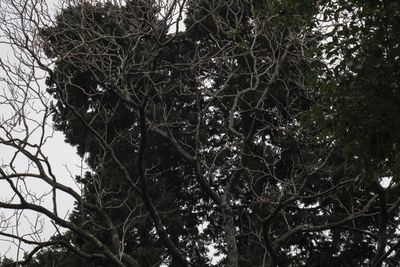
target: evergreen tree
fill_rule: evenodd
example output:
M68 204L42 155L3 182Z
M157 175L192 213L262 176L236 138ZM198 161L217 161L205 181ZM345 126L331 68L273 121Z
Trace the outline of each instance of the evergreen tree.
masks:
M29 266L130 266L135 267L168 266L174 267L203 266L247 267L254 266L378 266L399 264L397 235L399 196L397 183L398 161L397 111L399 59L399 5L394 1L344 1L202 0L172 1L133 0L122 3L105 1L72 3L59 11L52 25L40 27L40 45L52 63L51 68L41 67L49 73L46 84L53 101L51 106L55 128L65 134L66 142L77 147L78 153L91 169L75 179L83 186L82 196L73 195L77 201L68 222L58 218L54 213L23 202L21 207L43 212L68 231L56 235L41 247L52 246L39 252ZM10 183L15 174L8 176L0 169L2 178ZM390 185L382 186L384 177L392 179ZM10 207L9 203L0 203L0 207ZM19 147L29 156L29 150Z
M80 180L86 184L87 200L95 202L96 181L100 180L102 190L120 195L126 188L130 194L129 183L121 187L118 171L109 153L90 131L81 129L92 127L110 141L118 159L135 177L135 159L140 138L138 105L146 97L146 119L157 129L147 128L146 166L155 166L147 189L153 202L164 202L168 208L173 202L177 215L161 218L171 238L197 266L207 263L207 246L214 245L219 253L225 254L224 220L222 199L232 194L233 224L241 230L234 234L238 244L236 249L241 266L253 266L263 263L266 245L270 247L271 260L284 265L290 260L284 251L289 249L286 245L272 246L273 240L286 232L285 226L267 217L270 211L280 213L280 204L271 203L255 204L263 199L282 202L280 191L288 192L295 199L293 191L281 187L285 180L292 181L294 189L300 186L306 175L300 161L302 152L299 148L302 141L297 115L310 107L303 73L311 68L300 52L304 45L296 36L306 33L315 10L311 4L300 9L300 4L279 4L272 2L246 4L239 2L194 1L189 3L185 22L187 30L173 39L167 33L164 40L155 40L162 34L156 33L142 39L136 53L119 51L138 43L134 36L122 37L130 30L120 21L127 11L132 16L136 11L128 10L134 3L125 7L101 6L78 6L59 14L57 28L45 29L44 36L49 41L48 54L59 58L75 44L71 40L91 38L87 33L74 30L73 21L77 20L77 25L94 24L103 35L105 44L98 42L93 46L82 44L80 53L86 60L68 57L57 61L54 76L48 80L58 102L55 106L55 120L59 128L66 133L67 141L78 146L79 154L89 153L87 160L95 172ZM131 235L128 240L138 240L135 247L126 246L126 251L149 253L156 256L157 241L151 238L152 224L143 215L143 222L137 219L131 230L146 236ZM119 69L123 63L117 56L95 59L102 49L124 55L131 65L126 65L121 77ZM78 209L72 220L79 220L84 213L90 229L101 224L95 215L87 219L88 211ZM130 206L118 208L125 211L141 204L140 199L129 197L128 201L136 200ZM112 218L127 218L118 209L110 208ZM293 214L287 216L290 223L303 223L292 220L298 217L297 208L291 207ZM161 25L155 18L146 22L140 32L146 32L150 24ZM156 55L140 65L135 66L136 61L147 55ZM110 196L110 206L117 206L121 199ZM199 233L197 228L204 223L209 224L204 233ZM146 72L150 73L152 85L143 77ZM106 14L112 14L117 9L119 16L108 18ZM179 266L177 260L171 257L171 266ZM120 88L125 88L130 97L123 96ZM287 12L296 15L298 19L289 19ZM192 150L199 155L196 160L190 155ZM138 16L148 15L150 11L140 11ZM263 233L262 241L254 234ZM134 258L149 258L135 254ZM105 241L112 238L105 233ZM91 124L82 123L82 117ZM170 214L160 206L160 211ZM121 38L114 38L118 31Z

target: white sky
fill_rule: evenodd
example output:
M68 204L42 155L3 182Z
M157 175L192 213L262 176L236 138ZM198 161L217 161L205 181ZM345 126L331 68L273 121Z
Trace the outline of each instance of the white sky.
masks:
M81 159L76 155L76 149L65 143L62 133L53 131L50 126L45 128L45 135L50 137L44 147L43 152L48 158L51 164L53 172L57 178L58 182L65 184L79 191L79 189L72 178L76 175L80 175L84 170L80 167L82 163ZM5 93L10 96L12 90L3 79L6 78L4 71L0 70L0 123L12 117L15 113L10 105L10 102L5 102L3 97ZM29 234L36 225L30 224L36 222L36 214L32 212L24 212L18 219L14 218L11 222L20 226L7 228L9 233ZM23 246L19 248L17 242L0 237L0 259L4 256L10 257L16 259L21 257L25 248L29 250L29 246ZM65 216L73 209L73 202L72 198L59 192L57 196L58 202L58 211L61 216ZM26 190L39 196L51 190L43 182L37 181L27 181ZM0 165L7 165L14 154L12 150L0 144ZM45 240L54 233L55 229L49 220L37 220L45 224L40 234L40 239ZM4 44L0 44L0 59L4 61L9 59L12 64L14 56L11 48ZM33 167L28 166L26 158L18 157L15 161L15 168L21 171L27 170ZM34 110L27 108L27 117L32 118L32 122L28 122L31 128L35 126L33 121L41 118L43 114ZM3 180L0 184L0 198L3 200L11 196L11 191ZM12 212L0 208L0 231L4 231L4 219L8 218L14 214ZM30 139L31 144L39 143L41 129L37 129ZM51 208L51 195L44 196L44 202L40 204ZM42 79L38 84L40 90L44 92L46 87ZM43 106L36 101L35 106L36 110L43 110ZM55 4L55 0L48 0L47 3L50 7ZM4 131L0 131L0 137L5 137ZM51 125L51 116L47 121ZM39 238L38 236L30 236L30 238ZM21 188L24 188L23 184L20 184ZM0 32L1 37L4 32ZM2 8L0 2L0 9Z

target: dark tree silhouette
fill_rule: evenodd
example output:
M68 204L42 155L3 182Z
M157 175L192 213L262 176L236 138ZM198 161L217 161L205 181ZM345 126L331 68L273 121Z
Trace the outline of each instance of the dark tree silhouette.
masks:
M397 134L388 127L396 124L398 44L397 25L400 7L388 0L378 4L373 1L238 1L177 0L87 1L67 1L54 17L48 15L45 1L4 1L0 18L3 31L19 65L1 61L6 89L1 96L2 104L9 105L12 114L1 121L0 145L14 151L14 156L0 166L0 179L12 193L10 198L0 200L0 208L15 211L13 218L3 218L1 235L35 247L14 264L33 266L226 266L377 266L398 264L397 245L398 206L400 202L397 181ZM66 142L76 147L79 156L86 161L90 170L75 179L83 189L79 192L67 186L54 174L43 150L51 127L65 135ZM48 241L40 240L40 221L31 218L32 235L19 235L10 221L28 209L49 218L57 231ZM52 199L51 208L40 204L46 195L35 195L29 185L29 180L38 180L45 184ZM60 193L68 194L76 201L74 210L67 219L58 213ZM29 164L26 169L14 166L21 157ZM37 110L40 117L30 117L29 110ZM393 72L384 80L377 79L387 71ZM383 177L392 181L389 185L382 185Z

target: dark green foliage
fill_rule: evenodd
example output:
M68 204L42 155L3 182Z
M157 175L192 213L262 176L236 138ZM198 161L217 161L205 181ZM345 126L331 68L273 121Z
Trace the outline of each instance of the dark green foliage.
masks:
M95 236L108 247L115 246L108 216L123 241L124 252L144 266L162 266L180 267L182 263L170 250L160 235L146 201L147 196L154 205L170 239L193 266L210 266L213 257L222 256L217 266L228 266L229 258L226 242L226 220L221 199L229 194L238 253L238 266L370 266L378 252L380 236L388 235L387 242L393 246L396 238L397 208L385 211L396 204L399 188L383 189L377 181L384 176L398 177L398 79L399 7L395 2L359 1L323 1L325 6L320 8L315 1L202 1L188 1L184 33L168 33L166 23L158 15L159 10L153 2L132 1L124 6L105 4L71 6L59 13L55 26L41 30L47 55L55 61L54 69L46 83L54 99L54 121L57 129L64 132L67 142L77 147L78 152L92 170L76 180L83 184L83 201L100 206L105 215L78 202L69 220ZM85 260L64 249L53 249L41 253L35 259L37 266L114 266L109 259ZM98 247L71 231L65 237L72 245L86 253L98 253ZM336 23L330 32L316 30L319 11L326 22ZM212 246L216 249L213 255L207 250ZM341 17L346 11L351 21ZM145 182L140 167L145 166ZM398 262L396 254L388 259ZM205 187L199 177L207 181Z
M344 207L360 207L361 201L378 195L383 201L386 208L392 207L397 211L387 213L375 206L370 209L371 213L376 212L380 216L367 216L358 220L353 227L369 230L376 233L376 237L360 232L336 231L334 243L346 242L341 252L348 266L359 266L370 264L365 255L376 253L376 246L371 246L378 236L386 238L389 246L396 244L397 234L395 229L398 225L397 208L393 201L398 193L397 185L398 177L398 135L399 119L398 112L399 102L398 95L399 59L400 7L397 1L326 1L323 11L324 19L332 21L334 26L324 30L326 41L320 45L321 50L319 56L325 58L326 68L321 70L315 97L317 104L313 108L309 118L315 128L319 128L318 142L328 142L339 157L333 158L334 165L343 164L347 166L347 173L340 172L333 177L335 181L345 174L353 176L355 183L347 188L347 192L337 195ZM393 184L387 189L382 189L379 184L384 177L392 179ZM396 254L386 262L396 265L398 262ZM335 216L340 216L341 211L334 207L330 212ZM359 258L349 257L355 251L363 251ZM342 260L336 257L339 265L344 264Z
M336 17L337 24L328 35L332 41L324 45L324 50L329 59L337 59L335 63L331 60L332 70L328 74L329 80L323 88L326 100L325 118L328 118L334 134L333 138L340 143L345 154L349 157L356 157L365 169L365 174L371 181L383 176L397 176L399 160L398 153L399 102L399 59L400 7L398 1L357 1L353 3L339 1L342 10L336 12L328 7L326 13L340 14Z
M3 257L0 262L0 266L3 267L12 267L14 265L14 261L13 260L6 257Z
M75 255L71 252L67 251L63 249L51 249L49 250L44 250L39 253L32 262L27 265L30 267L51 267L55 266L60 267L70 267L68 266L74 267L85 266L89 267L102 266L100 262L95 261L91 260L89 261Z

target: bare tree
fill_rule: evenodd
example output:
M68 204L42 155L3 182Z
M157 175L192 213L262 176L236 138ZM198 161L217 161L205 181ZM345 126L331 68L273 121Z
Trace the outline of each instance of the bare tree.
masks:
M306 264L312 250L295 238L302 238L309 242L328 242L334 230L357 233L379 244L374 262L381 261L385 245L384 241L358 221L364 218L385 218L396 209L400 201L385 203L384 189L377 183L378 194L359 192L347 197L346 192L355 189L356 175L343 159L336 158L336 147L317 138L302 125L300 114L309 109L312 101L306 75L311 70L310 61L304 54L316 43L310 29L316 10L289 10L296 13L292 21L281 15L279 4L264 5L254 1L97 1L65 1L55 16L50 15L45 0L6 0L1 2L1 18L2 42L12 49L14 60L0 62L3 71L1 105L8 109L1 121L0 145L10 151L10 157L1 163L0 182L8 187L9 197L1 199L0 208L15 212L11 218L2 217L0 235L35 246L19 264L28 263L35 253L46 247L62 247L84 258L110 262L114 266L146 266L137 251L130 251L129 243L140 244L140 236L135 233L141 226L162 245L152 266L201 266L195 259L202 258L204 266L288 266L297 257L299 265ZM65 133L68 142L77 146L79 155L86 158L92 170L83 179L84 191L80 192L64 184L63 178L55 175L43 149L52 133L51 115L57 128ZM61 194L68 195L75 200L81 219L70 220L59 213ZM29 215L32 233L21 235L18 231L18 220L25 211L33 211L36 216ZM41 238L41 217L48 217L56 229L54 235L46 241ZM188 234L187 229L209 228L209 236L200 232ZM77 243L75 237L94 248L90 250ZM221 262L211 261L219 252L223 255ZM37 185L31 181L46 189L42 194L35 193ZM188 224L189 213L195 214L195 223ZM43 200L50 197L51 205L43 205ZM180 221L170 220L172 215L177 216ZM214 247L214 252L200 249ZM109 233L105 239L101 231Z

